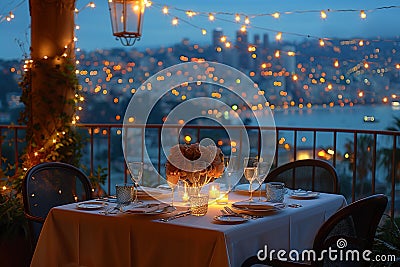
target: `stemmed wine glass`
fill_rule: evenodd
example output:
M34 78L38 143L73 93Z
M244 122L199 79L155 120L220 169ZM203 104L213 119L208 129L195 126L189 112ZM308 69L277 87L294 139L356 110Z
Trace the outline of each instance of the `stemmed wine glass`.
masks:
M254 157L245 157L244 160L244 174L245 178L249 181L249 191L250 195L249 202L252 202L253 200L253 187L252 185L257 176L257 167L253 165L256 162Z
M168 177L167 180L167 182L169 186L171 189L171 205L173 208L174 204L174 191L178 183L179 179L178 177Z
M133 202L135 204L139 203L137 195L138 195L138 190L139 184L142 178L143 172L143 162L128 162L128 168L131 174L131 178L133 182L135 185L136 191L135 198Z
M239 170L238 169L239 165L238 158L237 156L232 156L228 157L228 156L224 158L225 172L227 175L228 190L229 192L232 188L232 176L236 176Z
M196 161L193 163L194 179L194 187L196 188L197 194L199 194L202 187L206 182L207 178L207 175L206 170L207 166L206 162L202 161Z
M259 184L259 199L257 200L261 201L262 185L267 175L268 170L268 166L267 162L257 162L256 164L257 170L257 174L256 178Z

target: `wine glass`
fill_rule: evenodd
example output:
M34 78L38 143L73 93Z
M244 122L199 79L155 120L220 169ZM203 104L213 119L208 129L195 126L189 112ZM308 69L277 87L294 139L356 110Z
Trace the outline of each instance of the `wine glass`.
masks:
M238 157L236 156L232 156L228 157L228 156L224 158L225 172L227 174L227 178L228 190L229 192L232 188L232 176L236 176L239 170Z
M128 162L128 168L131 174L131 178L133 182L135 185L136 191L135 198L133 202L135 204L139 203L137 195L138 195L138 190L139 184L142 178L143 172L143 162Z
M207 171L206 173L207 166L206 162L202 161L195 161L193 165L194 177L195 186L198 192L200 192L201 187L203 186L207 179Z
M268 166L267 162L257 162L256 164L257 170L257 174L256 178L259 184L259 201L261 201L262 185L267 175L268 170Z
M167 182L169 186L171 189L171 205L173 208L174 204L174 191L178 183L178 179L176 176L176 180L173 176L173 179L169 178L168 177Z
M245 167L244 170L244 174L245 178L249 181L249 191L250 195L249 202L252 202L253 200L253 195L252 197L253 190L252 185L254 180L256 179L257 175L257 167L251 166L253 167Z

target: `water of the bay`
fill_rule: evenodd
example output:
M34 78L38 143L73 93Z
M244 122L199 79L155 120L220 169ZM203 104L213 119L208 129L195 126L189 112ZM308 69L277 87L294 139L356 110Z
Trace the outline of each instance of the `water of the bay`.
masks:
M400 109L396 109L389 105L358 105L351 107L341 107L337 106L332 108L293 109L283 110L276 110L273 112L276 126L300 127L315 128L355 129L370 130L386 130L387 127L394 126L394 117L400 117ZM373 116L375 120L374 122L364 122L364 116Z

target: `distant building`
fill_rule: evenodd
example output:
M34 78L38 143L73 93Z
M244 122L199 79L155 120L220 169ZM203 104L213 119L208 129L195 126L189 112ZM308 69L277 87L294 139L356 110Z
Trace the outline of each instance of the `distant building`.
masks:
M260 36L259 34L255 34L254 37L254 45L258 47L256 48L261 48L261 41Z
M283 66L287 71L291 73L295 73L296 67L296 58L295 54L296 50L294 46L284 46L282 49L283 51L281 55L282 62Z
M222 47L221 36L222 38L223 34L222 28L217 28L213 30L212 41L212 43L215 50L218 46L221 47Z
M238 50L238 54L237 52L238 58L238 67L244 69L248 69L249 67L249 59L250 59L248 50L248 36L247 31L243 32L241 31L237 31L236 34L236 47Z
M269 47L269 38L268 34L264 34L263 37L263 49L268 49Z
M223 32L221 28L215 28L217 29L213 30L212 41L213 49L215 54L215 58L218 62L222 62L223 61L223 57L221 52L224 45L221 41L221 37L223 36Z

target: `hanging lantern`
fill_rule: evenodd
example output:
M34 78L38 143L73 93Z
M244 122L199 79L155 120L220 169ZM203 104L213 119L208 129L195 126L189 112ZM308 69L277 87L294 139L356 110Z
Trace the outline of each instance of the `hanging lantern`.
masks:
M124 46L133 46L136 40L140 40L145 6L144 0L108 0L112 26L113 34L118 39L119 39Z

